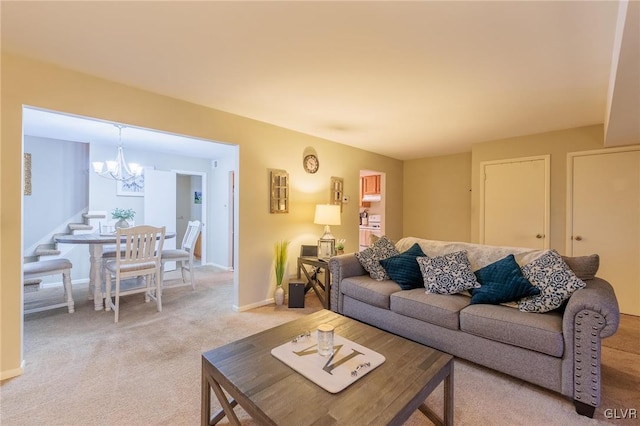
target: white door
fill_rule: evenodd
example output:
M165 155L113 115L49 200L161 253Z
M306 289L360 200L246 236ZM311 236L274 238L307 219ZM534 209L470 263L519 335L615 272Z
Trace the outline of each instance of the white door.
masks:
M640 315L640 151L623 151L617 150L608 152L598 151L589 155L578 153L569 156L569 223L567 227L567 253L574 256L588 255L596 253L600 256L600 267L597 275L609 281L614 288L622 313Z
M145 169L144 174L145 185L144 204L144 220L146 225L157 226L165 226L167 233L171 232L176 233L176 173L169 171L160 171L152 169ZM170 239L165 239L164 245L164 249L176 249L176 238ZM164 270L166 271L175 270L175 262L166 262Z
M484 244L542 249L549 248L549 156L540 156L481 163L480 212L480 243Z

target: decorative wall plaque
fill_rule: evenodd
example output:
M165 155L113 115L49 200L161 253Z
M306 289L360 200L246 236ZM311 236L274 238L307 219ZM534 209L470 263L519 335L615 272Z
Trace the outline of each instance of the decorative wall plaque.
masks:
M343 188L344 182L343 178L337 177L331 177L330 182L330 204L336 205L340 205L340 210L342 213L342 201L344 192Z
M289 174L284 170L276 170L273 169L269 170L270 180L270 213L289 213Z

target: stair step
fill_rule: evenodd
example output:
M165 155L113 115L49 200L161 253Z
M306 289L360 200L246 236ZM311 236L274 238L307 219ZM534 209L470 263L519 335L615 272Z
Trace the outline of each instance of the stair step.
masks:
M23 257L23 262L26 263L36 262L39 260L39 256L35 255L31 255L33 256L27 256Z
M56 248L56 243L51 243L53 244L42 244L36 247L35 254L38 256L51 256L60 255L61 251Z
M73 231L78 230L92 230L94 226L81 223L69 223L68 226L69 230Z
M86 219L102 219L106 218L106 215L104 214L95 214L83 213L82 216Z

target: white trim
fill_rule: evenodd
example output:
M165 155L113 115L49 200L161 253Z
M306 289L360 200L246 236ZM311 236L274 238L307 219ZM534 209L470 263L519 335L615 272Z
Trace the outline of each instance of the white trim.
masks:
M271 305L275 303L275 302L274 298L270 298L262 301L249 304L241 306L239 306L235 304L232 306L233 310L237 312L242 312L256 308L268 305Z
M577 157L599 155L626 152L640 151L640 145L633 145L635 146L630 146L574 152L567 153L567 174L566 179L567 183L566 204L565 244L565 252L568 257L573 255L572 237L573 225L573 188L574 184L573 179L573 173L574 159Z
M480 186L479 195L480 199L479 204L479 244L485 244L485 204L484 200L485 192L485 185L486 167L490 165L526 162L544 160L545 174L544 228L543 245L543 249L548 249L550 244L550 154L533 156L496 160L480 162Z
M0 380L4 380L19 376L23 374L24 374L25 360L21 360L20 368L2 371L0 373Z

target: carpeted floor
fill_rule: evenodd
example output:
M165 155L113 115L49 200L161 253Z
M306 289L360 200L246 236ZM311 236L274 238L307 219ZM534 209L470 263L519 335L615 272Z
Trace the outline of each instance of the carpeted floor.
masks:
M92 301L87 301L87 286L75 286L76 313L68 314L64 308L27 315L24 324L24 347L25 373L21 376L3 381L0 388L0 422L3 426L40 424L53 425L136 425L141 424L196 425L200 423L201 352L321 309L321 305L313 293L307 294L304 309L268 306L241 313L231 310L231 274L215 272L212 268L203 267L196 270L197 288L183 287L166 290L163 296L163 312L157 313L153 303L144 304L142 294L123 298L119 323L114 325L112 312L94 312ZM462 360L455 360L455 425L530 425L639 424L640 420L606 419L607 409L640 409L640 318L625 316L619 332L613 337L605 340L603 351L603 401L593 420L578 416L569 400L552 392ZM439 388L426 400L429 406L440 413L443 389ZM421 413L415 412L406 425L431 425ZM244 425L256 424L237 406L236 410ZM41 298L52 289L39 290Z

